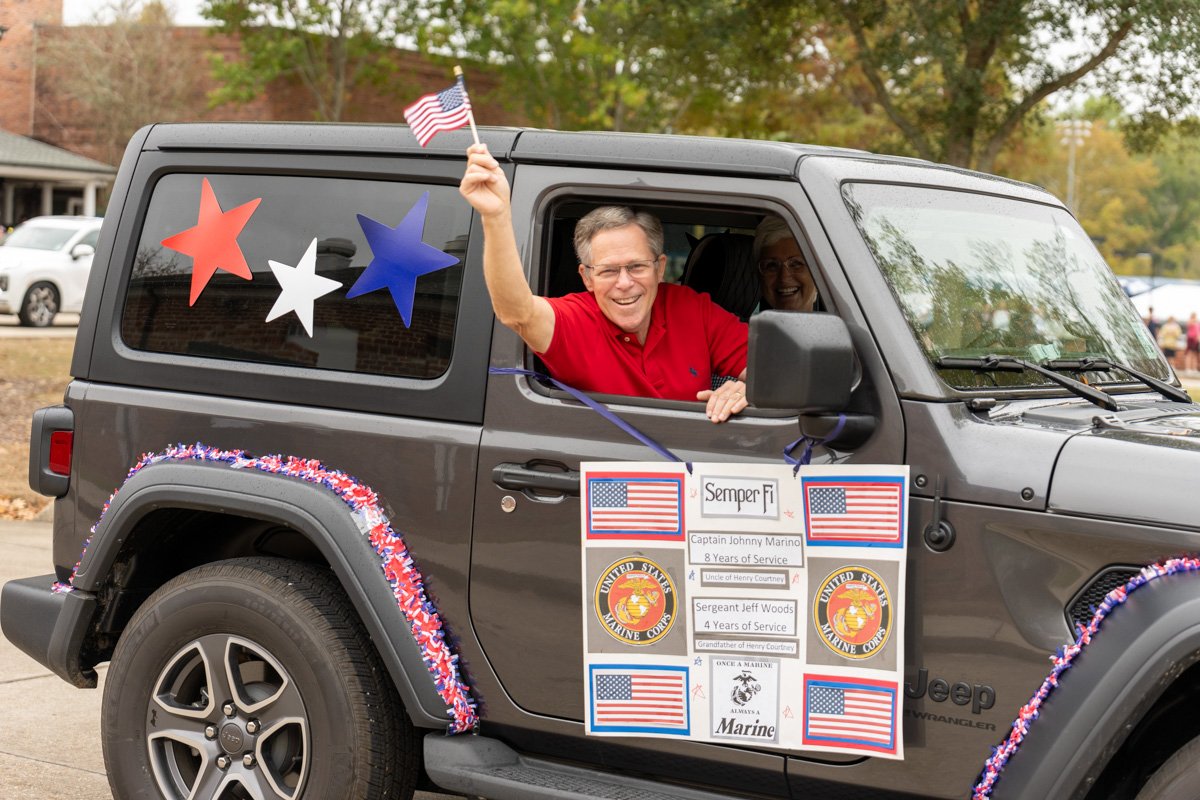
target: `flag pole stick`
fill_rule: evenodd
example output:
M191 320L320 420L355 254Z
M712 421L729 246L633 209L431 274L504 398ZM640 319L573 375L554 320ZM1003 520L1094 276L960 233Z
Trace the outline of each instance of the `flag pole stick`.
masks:
M468 104L468 120L476 146L481 143L478 135L468 94L466 88L463 70L458 64L453 69L456 80L465 99Z

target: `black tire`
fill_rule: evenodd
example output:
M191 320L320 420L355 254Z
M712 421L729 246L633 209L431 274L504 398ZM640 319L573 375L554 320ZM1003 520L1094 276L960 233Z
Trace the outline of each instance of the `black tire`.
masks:
M58 291L52 284L45 282L38 282L28 288L22 300L18 313L20 324L29 327L46 327L51 325L60 308L60 301Z
M411 799L419 769L419 741L388 676L344 593L327 570L282 559L246 558L205 565L182 574L158 589L138 610L122 634L107 674L102 707L103 752L111 788L117 800L182 800L192 794L198 800L256 797L247 787L272 800L391 798ZM236 665L236 671L216 667L219 663Z
M1172 754L1151 776L1145 785L1137 795L1136 800L1193 800L1197 797L1200 784L1200 737L1197 737Z

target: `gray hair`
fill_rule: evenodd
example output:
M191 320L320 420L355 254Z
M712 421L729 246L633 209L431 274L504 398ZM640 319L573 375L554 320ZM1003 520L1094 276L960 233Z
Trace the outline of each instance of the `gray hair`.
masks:
M645 233L649 247L655 260L663 253L664 235L661 223L656 217L649 213L624 206L602 206L592 210L579 220L575 227L573 241L576 254L581 264L590 265L591 259L590 243L593 237L602 231L622 228L632 224L637 225Z
M784 219L775 215L767 215L759 224L756 229L753 247L753 257L756 262L762 250L788 238L794 238L792 233Z

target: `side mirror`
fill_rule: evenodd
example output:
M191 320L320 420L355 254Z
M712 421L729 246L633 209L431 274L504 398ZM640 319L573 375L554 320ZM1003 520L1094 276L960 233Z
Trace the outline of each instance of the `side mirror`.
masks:
M807 436L848 447L856 447L869 439L875 429L876 419L872 414L847 412L853 391L859 383L860 373L852 340L845 322L836 315L817 312L764 311L751 319L747 373L747 398L756 408L799 409L801 432Z
M797 409L802 412L825 411L841 411L847 407L855 384L856 370L854 349L845 321L833 314L777 311L763 311L751 319L747 374L747 398L756 408Z
M84 257L93 256L95 252L95 248L93 245L80 243L76 245L71 249L70 254L73 259L77 260Z

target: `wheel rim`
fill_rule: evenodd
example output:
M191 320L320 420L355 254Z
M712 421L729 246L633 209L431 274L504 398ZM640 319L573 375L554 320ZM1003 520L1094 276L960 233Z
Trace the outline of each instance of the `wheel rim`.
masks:
M26 305L27 316L37 325L47 325L57 313L57 302L54 289L43 284L34 286L29 290Z
M188 643L173 656L157 678L148 704L146 722L148 752L155 780L163 796L169 800L294 800L300 796L310 761L309 728L302 698L286 670L264 647L244 638L225 634L210 634Z

